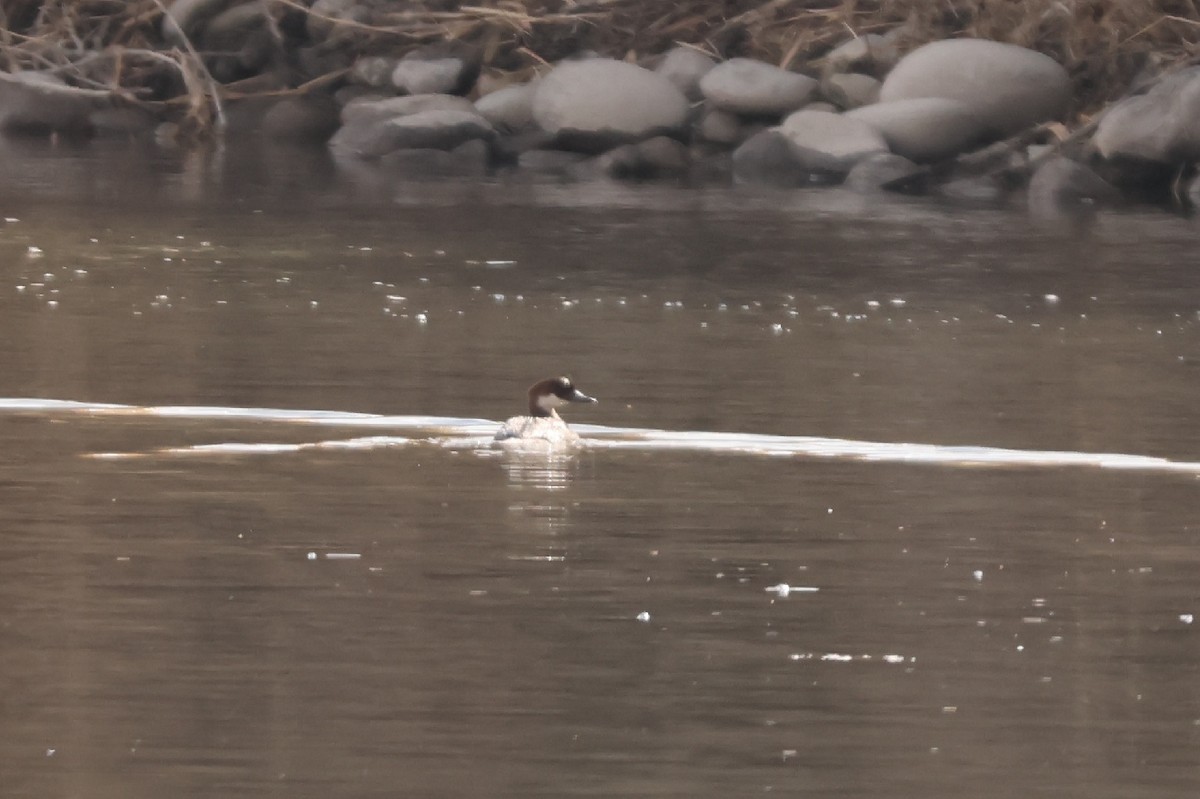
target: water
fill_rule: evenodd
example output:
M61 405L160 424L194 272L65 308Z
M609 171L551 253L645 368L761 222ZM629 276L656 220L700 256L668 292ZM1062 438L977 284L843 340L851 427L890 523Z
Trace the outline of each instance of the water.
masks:
M27 147L7 163L0 250L0 670L0 766L6 796L746 796L750 795L1192 797L1200 785L1196 615L1200 323L1192 221L1144 211L1036 225L1022 212L876 203L848 195L546 184L415 184L391 190L318 161L166 158L155 166ZM564 371L601 404L567 409L589 446L566 458L509 456L485 446L493 421L519 411L528 383Z

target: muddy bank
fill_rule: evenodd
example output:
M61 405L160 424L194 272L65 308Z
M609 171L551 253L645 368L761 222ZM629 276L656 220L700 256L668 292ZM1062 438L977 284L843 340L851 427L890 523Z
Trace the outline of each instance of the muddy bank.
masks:
M1146 200L1187 206L1200 198L1194 174L1200 152L1200 73L1188 61L1199 22L1163 3L1091 3L1086 10L1038 0L1001 4L958 2L915 10L902 3L671 4L663 2L529 3L471 6L365 0L147 0L117 6L103 0L50 4L6 2L5 72L0 73L0 124L7 135L134 136L162 146L190 146L221 137L261 137L328 148L347 169L372 169L399 179L508 173L538 179L610 179L761 183L784 187L843 184L865 192L939 193L964 202L1004 202L1025 192L1032 207L1054 209Z

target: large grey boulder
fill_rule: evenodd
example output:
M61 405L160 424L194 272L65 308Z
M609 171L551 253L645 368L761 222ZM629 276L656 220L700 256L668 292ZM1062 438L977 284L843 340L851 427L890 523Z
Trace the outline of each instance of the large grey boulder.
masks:
M1123 158L1169 164L1183 163L1200 160L1200 68L1193 67L1182 71L1160 82L1146 94L1127 98L1110 108L1101 119L1092 140L1093 145L1106 159Z
M440 94L426 94L378 99L372 97L350 101L342 108L341 117L344 124L354 123L363 124L378 120L433 110L444 110L474 112L475 108L471 102L462 97Z
M868 157L856 163L846 176L843 185L855 191L867 194L883 191L895 191L905 193L919 193L924 187L924 170L909 159L890 153L879 153Z
M339 111L334 101L328 95L316 94L307 96L285 98L277 102L264 114L261 127L263 135L271 139L292 142L325 143L339 127Z
M940 98L918 98L873 104L847 112L846 116L872 126L883 136L892 152L917 162L932 162L952 157L971 148L986 139L986 128L969 106L956 100Z
M469 178L479 178L487 174L490 162L490 152L486 142L475 138L452 149L419 148L395 150L380 158L378 164L382 171L406 180Z
M348 77L357 84L377 89L386 89L390 90L394 88L391 82L391 76L396 67L397 59L385 56L361 56L355 60Z
M731 113L714 108L705 108L696 124L695 131L700 139L717 144L728 145L733 145L737 144L746 138L743 125L738 117Z
M535 172L564 175L574 167L589 157L585 154L559 150L533 149L520 153L517 159L518 168Z
M567 148L598 152L625 143L677 132L685 126L690 106L683 94L665 77L629 63L608 59L594 58L560 64L539 82L533 98L532 109L534 119L541 128L556 136L559 145Z
M801 110L788 116L778 130L788 140L802 165L810 171L845 174L857 162L871 155L888 151L887 143L875 129L866 123L829 112Z
M978 39L955 39L930 43L906 55L888 75L881 89L880 100L884 102L930 97L958 100L973 112L990 136L1004 137L1038 123L1059 118L1065 110L1070 97L1070 79L1065 69L1048 56L1019 46Z
M391 75L391 83L398 91L408 94L422 94L439 93L463 95L470 91L479 75L481 64L481 54L476 48L458 41L451 40L421 47L408 53L398 61Z
M565 175L574 167L589 158L585 154L560 150L544 149L533 149L521 153L517 158L517 165L520 169L534 172L561 175Z
M842 109L852 109L876 103L878 100L881 87L880 81L870 76L859 73L839 73L828 76L822 83L822 93Z
M266 27L268 20L266 5L261 2L244 2L232 6L209 20L203 29L203 45L209 48L233 48L241 45L248 35Z
M1003 186L994 178L987 176L966 176L935 185L934 192L940 197L958 203L982 207L999 207L1007 197L1007 187Z
M703 96L700 87L700 80L717 65L715 60L691 47L678 46L667 52L655 69L657 73L667 78L690 100L699 100Z
M1200 174L1190 180L1187 187L1186 196L1187 202L1191 205L1193 209L1200 207Z
M1122 157L1169 164L1172 159L1174 132L1177 122L1173 119L1171 98L1160 95L1141 95L1128 98L1111 107L1101 120L1092 139L1093 146L1107 159Z
M527 130L534 126L532 106L536 87L536 83L523 83L504 87L483 96L475 101L475 110L502 132L513 133Z
M758 116L781 116L804 106L811 98L818 87L818 82L812 78L752 59L734 58L720 64L707 73L700 81L700 88L705 98L715 107L741 115Z
M150 111L139 107L110 107L96 109L88 117L96 136L147 137L152 135L156 127L161 123L161 119Z
M55 76L43 72L26 71L13 73L0 72L0 129L9 132L44 133L57 132L75 135L89 134L93 131L90 116L93 111L112 105L112 96L108 91L78 88L67 85Z
M330 140L330 146L338 150L349 152L364 158L377 158L400 149L426 149L449 150L475 139L492 140L495 136L495 131L487 120L472 111L450 110L429 110L401 116L344 125Z
M1075 206L1109 205L1120 201L1120 192L1089 167L1064 157L1053 157L1042 164L1033 175L1028 188L1028 201L1030 208L1036 212L1051 212Z
M205 62L213 76L218 82L229 82L257 74L269 65L276 52L276 43L270 30L268 13L264 2L255 1L236 4L206 22L194 45L206 53Z
M333 44L351 40L356 35L361 35L356 24L340 24L345 23L369 24L371 20L371 9L359 0L314 0L306 17L306 27L309 38L315 43Z
M800 185L808 179L810 173L801 164L790 141L776 129L768 129L750 137L732 153L732 163L734 180L739 183L759 184L780 187L792 187Z
M899 58L899 52L893 40L889 37L876 34L865 34L849 40L837 46L825 56L825 67L828 72L835 73L861 72L876 75L886 74L896 63Z
M586 178L599 175L621 180L645 180L684 175L691 163L686 146L668 137L655 137L638 143L625 145L612 149L571 170L574 177Z

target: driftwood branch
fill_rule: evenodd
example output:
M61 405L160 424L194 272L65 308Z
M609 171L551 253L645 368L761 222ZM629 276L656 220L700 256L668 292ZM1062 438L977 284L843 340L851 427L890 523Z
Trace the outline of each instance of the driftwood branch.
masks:
M189 62L185 62L181 59L178 64L185 85L191 98L190 104L193 114L210 104L218 132L223 131L226 125L226 120L217 82L213 78L185 32L177 26L178 34L184 44ZM154 4L171 24L175 24L174 18L160 0L153 0ZM164 56L165 60L174 60Z

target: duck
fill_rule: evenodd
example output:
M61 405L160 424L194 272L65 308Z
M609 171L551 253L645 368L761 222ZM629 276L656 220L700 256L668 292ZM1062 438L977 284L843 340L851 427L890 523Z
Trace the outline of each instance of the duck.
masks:
M571 403L596 403L598 400L581 392L568 377L557 377L540 380L528 388L528 415L510 417L495 434L494 441L498 446L521 446L525 441L540 446L570 446L578 443L579 437L558 414L557 409Z

